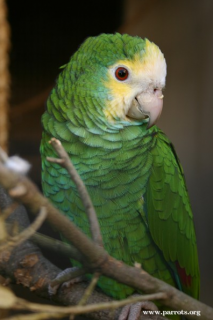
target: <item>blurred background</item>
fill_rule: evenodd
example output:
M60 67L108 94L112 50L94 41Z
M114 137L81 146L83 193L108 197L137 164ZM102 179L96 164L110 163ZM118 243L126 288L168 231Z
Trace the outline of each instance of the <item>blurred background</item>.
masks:
M32 168L29 175L40 187L40 166L39 145L41 137L41 128L40 119L45 107L45 101L60 71L59 67L67 62L72 54L76 50L86 37L106 33L120 32L145 37L159 45L167 60L168 72L163 114L158 124L165 132L174 144L184 169L194 214L201 272L201 300L213 307L213 231L213 203L212 199L213 181L213 150L212 146L213 132L213 0L129 0L57 1L47 1L43 0L29 1L0 0L0 91L5 93L0 100L0 144L12 154L17 154L32 162ZM8 64L9 74L5 68ZM4 18L6 13L7 22Z

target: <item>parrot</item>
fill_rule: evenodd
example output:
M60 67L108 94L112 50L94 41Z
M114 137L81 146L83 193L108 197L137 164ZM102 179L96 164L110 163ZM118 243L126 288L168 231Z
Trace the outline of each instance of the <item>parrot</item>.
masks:
M56 154L49 142L52 137L59 139L75 167L87 189L95 208L103 240L104 247L111 256L131 266L138 262L143 270L197 299L199 298L199 267L196 238L192 211L182 167L173 145L167 136L155 125L163 109L163 91L165 87L167 68L164 56L158 46L146 38L115 33L113 34L103 34L87 38L62 69L48 98L45 111L42 117L42 125L43 129L40 149L42 161L42 187L44 195L65 215L81 229L87 236L91 237L89 222L77 188L66 170L57 163L49 162L46 157L55 157ZM140 291L102 275L98 282L99 288L106 294L116 299L122 299ZM79 266L78 262L72 259L72 265Z

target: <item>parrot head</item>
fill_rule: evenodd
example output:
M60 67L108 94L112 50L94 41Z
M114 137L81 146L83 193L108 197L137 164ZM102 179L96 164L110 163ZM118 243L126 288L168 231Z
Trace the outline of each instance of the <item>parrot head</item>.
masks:
M105 117L105 121L111 124L119 122L128 125L134 125L134 123L148 123L148 128L155 124L161 113L163 105L163 96L162 91L165 85L166 73L166 63L163 55L158 46L148 40L130 36L126 34L122 35L117 33L115 34L102 34L96 37L91 37L87 39L73 56L67 66L73 85L72 90L83 98L90 96L95 101L101 101L100 105L101 110L97 110L97 106L92 110L86 110L90 113Z
M163 105L163 97L162 90L165 86L166 70L166 63L163 55L157 46L146 39L140 41L143 45L143 49L138 48L131 60L127 55L127 59L121 59L109 68L109 80L105 85L110 89L114 99L114 101L106 111L112 114L116 114L115 110L118 110L120 117L129 119L131 121L148 119L148 128L155 124L161 113Z

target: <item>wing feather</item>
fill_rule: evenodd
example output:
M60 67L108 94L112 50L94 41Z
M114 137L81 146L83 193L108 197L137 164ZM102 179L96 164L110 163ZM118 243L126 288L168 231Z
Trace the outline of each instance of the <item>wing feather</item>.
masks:
M145 197L147 212L147 217L151 235L154 241L163 253L165 259L168 263L172 263L181 281L183 289L197 299L199 294L199 271L197 250L195 233L190 203L186 187L182 168L176 154L173 146L166 136L159 130L155 137L156 144L152 151L153 161L152 171L149 180ZM184 279L187 279L187 283L184 283ZM180 267L175 268L175 264ZM182 276L185 271L185 277ZM190 276L192 281L188 280Z

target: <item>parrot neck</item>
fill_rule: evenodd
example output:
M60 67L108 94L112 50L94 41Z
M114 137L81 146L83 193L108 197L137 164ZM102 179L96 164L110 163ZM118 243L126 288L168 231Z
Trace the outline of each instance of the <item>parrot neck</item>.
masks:
M78 96L75 101L73 96L69 98L61 96L60 87L53 90L47 102L47 109L42 118L42 122L44 130L43 137L43 146L52 137L59 139L70 156L72 161L84 182L96 186L100 184L99 176L106 175L112 179L117 181L118 173L121 180L126 180L131 181L143 175L147 168L151 165L150 154L148 151L152 149L156 139L153 139L158 130L155 126L147 130L147 123L119 120L115 122L108 122L100 108L96 107L100 101L94 99L90 99ZM94 114L100 115L94 118ZM95 113L93 108L97 108Z

